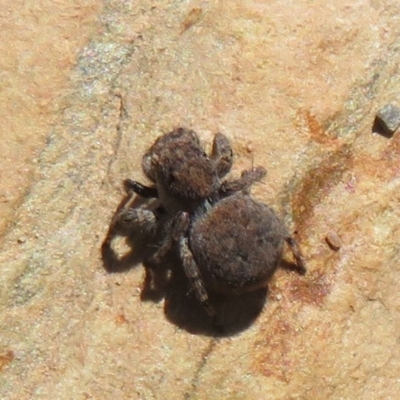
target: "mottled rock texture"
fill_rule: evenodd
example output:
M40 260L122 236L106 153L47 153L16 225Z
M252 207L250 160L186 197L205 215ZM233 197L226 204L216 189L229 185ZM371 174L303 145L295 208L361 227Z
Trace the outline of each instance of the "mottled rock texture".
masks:
M400 392L400 246L400 135L389 138L371 133L375 114L384 105L398 101L400 90L400 6L398 1L294 1L284 5L281 1L216 2L194 1L120 1L30 2L4 0L2 6L1 145L1 188L0 397L4 399L372 399L397 399ZM113 213L123 196L122 180L128 177L145 182L140 166L142 154L159 134L181 124L197 130L205 143L211 143L212 134L220 130L231 139L236 156L233 177L253 164L267 167L268 177L252 191L255 197L274 206L296 234L308 261L309 271L303 278L283 268L276 274L267 293L241 299L219 300L230 326L226 335L217 335L179 275L157 296L143 295L145 272L138 259L122 272L108 273L101 260L100 247ZM333 230L341 240L340 250L333 252L324 239Z

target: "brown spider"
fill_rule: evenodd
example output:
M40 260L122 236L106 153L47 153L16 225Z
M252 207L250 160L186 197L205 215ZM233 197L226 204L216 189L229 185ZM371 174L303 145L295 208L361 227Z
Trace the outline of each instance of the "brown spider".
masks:
M152 188L131 180L125 180L125 187L133 199L134 192L145 198L158 198L162 207L166 211L161 219L157 213L145 208L131 208L130 202L115 216L105 244L110 246L113 235L121 233L126 233L139 227L148 232L162 232L162 242L151 260L156 263L161 263L173 245L177 244L184 271L197 298L203 305L210 316L215 318L215 311L209 300L208 291L239 294L245 292L253 291L265 286L277 268L282 256L284 242L286 241L294 255L299 273L306 273L305 261L297 244L275 212L267 205L257 202L249 196L248 191L252 184L262 179L266 174L265 168L259 167L244 171L239 179L231 181L223 179L232 167L232 150L228 139L220 133L215 134L211 156L205 153L195 132L184 128L179 128L159 138L145 154L142 163L144 173L155 184Z

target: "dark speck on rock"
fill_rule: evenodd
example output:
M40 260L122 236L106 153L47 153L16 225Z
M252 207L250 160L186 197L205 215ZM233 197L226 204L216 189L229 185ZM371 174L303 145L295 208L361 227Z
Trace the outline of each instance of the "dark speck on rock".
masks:
M400 108L397 107L391 104L387 104L377 112L375 120L375 127L378 129L375 129L376 132L385 135L383 136L391 137L400 125Z
M341 240L337 233L333 231L329 231L325 239L327 243L332 250L337 251L340 249L341 245Z

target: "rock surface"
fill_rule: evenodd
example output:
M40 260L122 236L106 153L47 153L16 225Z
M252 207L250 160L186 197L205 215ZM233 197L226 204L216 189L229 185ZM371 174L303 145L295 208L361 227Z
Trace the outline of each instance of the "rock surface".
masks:
M278 2L175 2L77 1L73 4L40 0L28 8L25 3L4 1L8 24L2 28L5 70L2 95L2 218L0 324L0 398L5 399L172 399L261 399L266 397L277 399L396 399L400 390L400 295L399 237L400 135L389 140L371 133L375 110L397 97L400 90L399 62L400 8L397 2L292 2L285 8ZM222 131L232 140L236 157L233 176L253 163L268 168L268 178L254 189L253 196L274 206L296 232L310 269L304 278L283 269L276 274L267 294L220 303L232 330L217 336L180 279L166 287L162 301L143 301L144 268L137 262L124 272L107 273L99 252L111 217L123 195L122 180L127 177L145 181L140 169L141 155L160 133L182 124L196 129L207 144L215 131ZM326 231L339 231L343 247L335 253L325 243ZM8 45L14 37L21 47Z
M377 112L376 121L383 132L386 136L391 137L400 125L400 109L392 104L388 104L383 107Z

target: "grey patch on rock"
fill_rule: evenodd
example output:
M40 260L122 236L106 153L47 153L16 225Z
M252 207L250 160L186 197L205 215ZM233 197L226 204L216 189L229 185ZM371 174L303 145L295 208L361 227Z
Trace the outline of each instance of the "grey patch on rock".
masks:
M394 133L400 125L400 108L397 107L391 104L387 104L378 111L374 123L374 131L387 137L392 137Z

